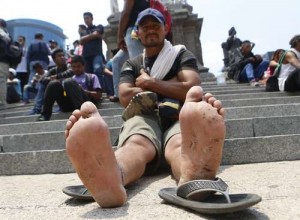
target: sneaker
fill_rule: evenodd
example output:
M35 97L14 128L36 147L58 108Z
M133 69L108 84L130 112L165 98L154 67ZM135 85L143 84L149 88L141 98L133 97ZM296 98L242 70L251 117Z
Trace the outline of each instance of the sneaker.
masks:
M136 115L141 114L151 114L157 107L157 94L149 91L145 91L137 94L132 98L128 105L123 112L122 117L124 121L125 121Z
M255 87L259 87L260 85L258 84L260 83L255 80L253 80L250 82L250 86Z

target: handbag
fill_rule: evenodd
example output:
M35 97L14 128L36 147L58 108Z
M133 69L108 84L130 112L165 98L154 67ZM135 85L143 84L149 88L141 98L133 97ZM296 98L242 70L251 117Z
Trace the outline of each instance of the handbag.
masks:
M268 80L266 82L266 86L265 90L268 92L271 92L280 91L279 89L278 80L278 76L279 76L282 64L283 61L287 52L287 51L283 53L280 58L277 66L272 76L268 78Z
M266 82L266 89L264 89L268 92L272 92L279 91L278 79L276 75L275 77L274 75L270 77L269 77L267 81Z

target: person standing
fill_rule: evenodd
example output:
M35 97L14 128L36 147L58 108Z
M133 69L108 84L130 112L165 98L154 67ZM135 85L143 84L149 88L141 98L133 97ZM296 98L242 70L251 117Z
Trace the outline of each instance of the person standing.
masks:
M22 57L21 62L17 65L16 70L17 74L16 77L20 80L21 84L21 91L23 95L23 91L24 87L28 82L29 75L28 71L28 67L27 63L26 58L27 49L25 43L26 43L26 39L25 36L21 35L19 36L18 37L18 41L20 45L22 48L23 54L22 52Z
M50 49L49 48L47 44L43 39L44 39L44 37L42 33L36 33L34 38L35 38L34 42L30 44L29 48L28 49L26 59L27 57L27 63L29 63L30 71L30 73L28 81L30 82L34 76L35 74L35 72L33 68L34 64L38 62L43 66L43 69L48 69L49 61L49 57L47 56L51 55Z
M133 39L131 35L132 31L134 28L137 17L140 12L150 7L150 0L126 0L122 11L118 29L118 46L120 50L118 52L114 57L112 62L112 66L114 73L113 77L114 89L114 99L111 99L111 101L118 101L119 91L118 87L120 78L120 74L122 66L127 59L132 58L142 53L144 47L138 39Z
M104 56L102 50L102 38L104 31L104 27L101 25L97 25L97 26L93 24L93 14L90 12L85 12L83 15L84 21L87 27L85 32L82 32L79 42L83 47L82 55L84 59L85 63L85 72L89 73L93 73L96 74L99 80L101 85L103 85L102 74L103 74L103 70Z
M9 70L10 64L9 59L6 55L6 53L5 51L7 46L11 41L11 39L8 32L7 33L6 27L7 25L5 20L0 18L0 65L0 109L5 107L6 103L7 89L7 78L9 74Z

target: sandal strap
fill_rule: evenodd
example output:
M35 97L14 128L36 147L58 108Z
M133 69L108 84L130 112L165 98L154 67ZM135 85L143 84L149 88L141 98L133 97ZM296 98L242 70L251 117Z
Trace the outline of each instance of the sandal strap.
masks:
M227 184L221 179L219 178L214 179L216 180L197 180L189 181L181 185L177 188L177 194L178 196L183 198L187 198L193 195L201 192L208 191L218 192L222 194L226 199L228 203L232 203L231 202L229 195L229 188Z

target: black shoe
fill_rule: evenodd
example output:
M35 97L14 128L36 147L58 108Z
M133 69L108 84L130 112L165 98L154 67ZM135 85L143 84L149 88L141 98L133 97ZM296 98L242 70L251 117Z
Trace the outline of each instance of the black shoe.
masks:
M36 120L37 121L49 121L50 119L50 117L45 117L44 115L40 115Z

